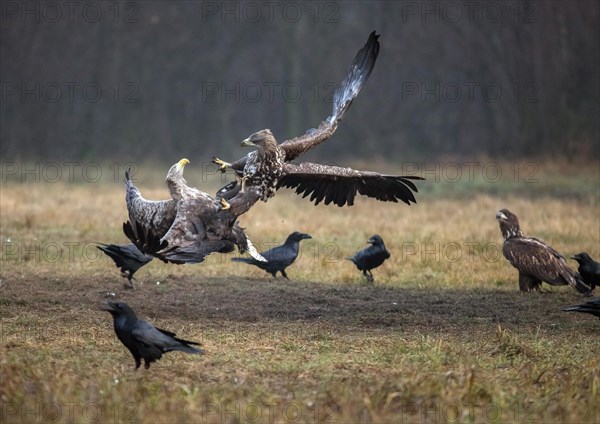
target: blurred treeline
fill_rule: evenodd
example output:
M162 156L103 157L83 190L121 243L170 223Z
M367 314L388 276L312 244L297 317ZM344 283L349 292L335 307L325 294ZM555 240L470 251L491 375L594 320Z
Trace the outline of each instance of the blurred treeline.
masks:
M388 160L433 159L443 157L551 157L599 160L599 2L595 1L485 1L463 2L430 1L214 2L190 1L77 2L3 1L0 33L2 94L0 135L2 160L44 158L150 160L173 162L183 156L208 158L214 155L233 160L243 152L238 143L255 130L270 127L281 142L319 124L329 113L332 84L341 81L353 57L373 29L381 33L381 52L373 74L332 140L309 156L329 161L362 157Z

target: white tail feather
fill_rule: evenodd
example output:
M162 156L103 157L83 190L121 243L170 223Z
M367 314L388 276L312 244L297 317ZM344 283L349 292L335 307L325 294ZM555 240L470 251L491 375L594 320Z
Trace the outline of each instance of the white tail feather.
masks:
M253 245L250 239L247 236L246 240L247 244L247 250L250 256L257 260L261 262L267 262L267 261L256 249Z

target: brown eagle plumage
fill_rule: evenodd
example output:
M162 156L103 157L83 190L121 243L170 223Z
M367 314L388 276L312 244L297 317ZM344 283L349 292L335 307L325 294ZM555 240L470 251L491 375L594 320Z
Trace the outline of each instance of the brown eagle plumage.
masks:
M186 159L182 159L170 168L165 179L172 199L158 201L146 200L135 186L126 171L126 202L130 219L123 226L124 233L141 252L152 255L166 262L181 263L201 263L207 255L214 252L227 253L232 251L235 244L241 252L247 251L258 260L264 260L256 250L236 220L237 217L228 210L224 210L216 199L204 192L188 186L183 176L184 167L190 162Z
M242 146L253 146L257 149L231 164L214 157L214 162L220 166L220 170L224 172L227 168L234 169L237 179L236 183L227 185L216 194L227 201L237 216L244 213L258 200L268 201L280 187L293 188L304 197L309 196L316 205L322 201L326 204L333 203L339 206L353 205L356 193L384 201L401 201L409 204L416 201L413 193L418 191L412 180L423 180L419 177L385 175L369 171L359 171L348 168L311 163L291 164L290 162L332 136L344 115L364 85L374 67L380 48L378 40L379 36L373 31L365 44L356 55L345 78L334 93L332 114L315 129L310 129L303 135L278 144L275 138L269 129L259 131L242 141Z
M526 236L521 230L517 216L507 209L501 209L496 215L504 239L503 248L503 253L506 258L519 272L519 286L521 291L540 291L542 281L552 285L569 285L586 294L590 292L590 288L585 284L579 275L569 267L564 257L558 252L543 241L533 237Z

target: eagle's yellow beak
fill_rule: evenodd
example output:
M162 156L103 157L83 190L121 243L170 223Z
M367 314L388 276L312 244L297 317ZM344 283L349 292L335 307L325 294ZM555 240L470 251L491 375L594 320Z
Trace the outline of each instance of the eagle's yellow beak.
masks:
M245 138L241 143L241 147L256 146L256 144L251 141L250 138Z
M179 165L179 166L183 168L184 167L191 162L186 158L181 159L178 163Z

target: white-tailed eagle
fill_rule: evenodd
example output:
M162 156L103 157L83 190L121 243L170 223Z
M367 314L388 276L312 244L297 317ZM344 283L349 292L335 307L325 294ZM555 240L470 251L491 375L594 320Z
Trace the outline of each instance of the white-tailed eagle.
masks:
M422 180L422 177L385 175L369 171L359 171L349 168L310 163L291 164L290 162L332 136L344 115L364 85L372 71L380 49L378 40L379 36L373 31L365 44L356 55L344 80L334 92L332 114L315 129L310 129L303 135L278 144L275 138L269 129L259 131L242 141L242 146L255 146L257 149L231 164L214 157L214 162L219 165L222 172L229 168L234 170L237 180L234 184L230 184L219 191L218 196L229 202L236 215L244 213L258 200L268 201L280 187L293 188L304 197L309 196L316 205L322 201L326 204L333 203L339 206L352 205L357 193L383 201L401 201L409 204L416 201L413 193L418 191L412 180Z
M186 159L181 159L168 170L166 181L172 199L157 201L148 200L143 197L126 172L126 202L130 219L123 226L124 233L141 252L152 255L166 262L181 263L201 263L207 255L214 252L227 253L233 251L236 244L241 253L248 251L251 256L258 260L265 261L258 253L229 209L224 209L216 199L204 192L188 186L183 176L184 167L190 162Z
M585 294L590 293L590 287L585 284L578 273L571 269L562 255L543 241L533 237L526 236L521 230L517 216L507 209L501 209L496 215L504 239L503 248L504 257L519 271L519 286L521 291L540 291L542 281L552 285L570 285Z

